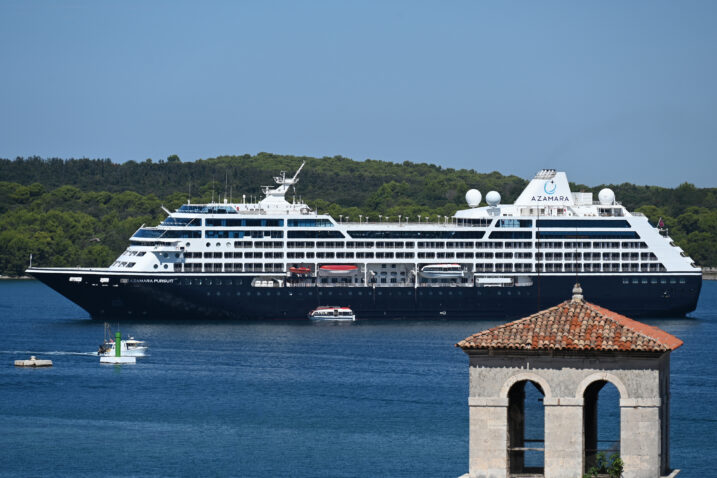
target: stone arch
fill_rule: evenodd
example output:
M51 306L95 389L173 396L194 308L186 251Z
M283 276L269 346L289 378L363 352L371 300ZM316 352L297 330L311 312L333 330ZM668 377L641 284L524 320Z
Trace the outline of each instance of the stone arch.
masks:
M541 388L545 398L552 398L552 394L548 382L542 377L535 373L529 372L522 372L509 377L501 388L499 396L502 398L507 398L510 390L514 384L523 381L530 381L538 384Z
M624 384L621 379L614 375L606 372L598 372L590 375L581 381L577 388L575 398L582 399L587 388L593 383L599 381L605 381L610 383L616 387L620 395L620 399L623 400L629 398L626 386Z

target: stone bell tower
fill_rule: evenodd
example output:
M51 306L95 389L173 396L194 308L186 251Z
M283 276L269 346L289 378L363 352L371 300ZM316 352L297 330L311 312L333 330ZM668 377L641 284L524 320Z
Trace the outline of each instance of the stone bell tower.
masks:
M577 283L572 299L528 317L475 334L456 344L469 356L470 368L469 408L470 412L469 478L507 478L513 476L543 476L547 478L580 478L594 462L597 445L597 397L601 388L609 382L619 391L620 421L619 454L624 463L623 478L656 478L669 475L669 396L670 353L682 345L681 340L655 327L649 326L585 301ZM524 387L530 381L543 396L544 420L544 443L531 444L524 438ZM543 453L543 466L527 469L524 460L526 451Z

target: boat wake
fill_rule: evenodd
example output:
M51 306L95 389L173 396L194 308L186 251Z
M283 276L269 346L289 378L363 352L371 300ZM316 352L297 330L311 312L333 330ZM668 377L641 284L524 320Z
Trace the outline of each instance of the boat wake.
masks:
M61 351L46 351L24 350L0 350L0 354L16 355L19 354L29 354L38 356L49 355L88 356L97 356L97 352L83 352Z

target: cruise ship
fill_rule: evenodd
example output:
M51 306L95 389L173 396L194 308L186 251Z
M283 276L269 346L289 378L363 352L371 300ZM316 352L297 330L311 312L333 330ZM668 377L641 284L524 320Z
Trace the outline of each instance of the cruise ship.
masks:
M362 319L420 318L425 319L498 319L525 316L568 299L575 281L581 283L586 300L633 317L682 316L696 308L702 281L702 270L670 239L666 229L651 225L643 214L628 211L608 188L600 191L596 202L591 193L571 192L566 173L548 169L539 171L512 205L502 204L499 192L491 191L484 196L475 188L466 192L467 208L452 216L336 218L317 212L301 201L285 199L289 189L297 184L303 163L291 178L283 172L273 179L277 185L263 187L264 198L255 203L222 201L205 204L183 204L156 227L140 227L130 239L128 248L108 268L30 268L26 271L78 305L96 319L161 319L306 320L308 312L326 303L349 307Z

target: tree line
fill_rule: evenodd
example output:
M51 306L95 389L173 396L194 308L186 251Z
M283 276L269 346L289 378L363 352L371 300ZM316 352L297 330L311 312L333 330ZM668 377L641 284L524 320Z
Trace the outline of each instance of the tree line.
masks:
M473 187L485 193L493 189L500 192L504 202L512 202L528 183L525 179L496 172L479 173L474 170L446 168L424 163L393 163L373 160L355 161L340 156L319 158L260 153L256 155L225 156L183 163L176 155L157 161L115 163L106 159L46 159L35 157L0 160L0 275L22 275L31 252L36 266L107 266L122 252L133 232L142 224L155 225L166 216L161 206L172 210L189 199L197 203L230 198L236 201L261 199L260 185L273 185L272 177L282 170L291 176L304 160L307 164L295 191L286 194L289 200L295 195L320 212L355 220L362 218L397 220L398 215L416 221L419 215L426 220L437 220L465 208L464 193ZM676 242L702 266L717 266L717 188L698 188L688 183L672 188L624 184L591 186L571 184L573 191L597 192L605 186L614 189L618 200L630 209L645 213L654 224L661 216Z

